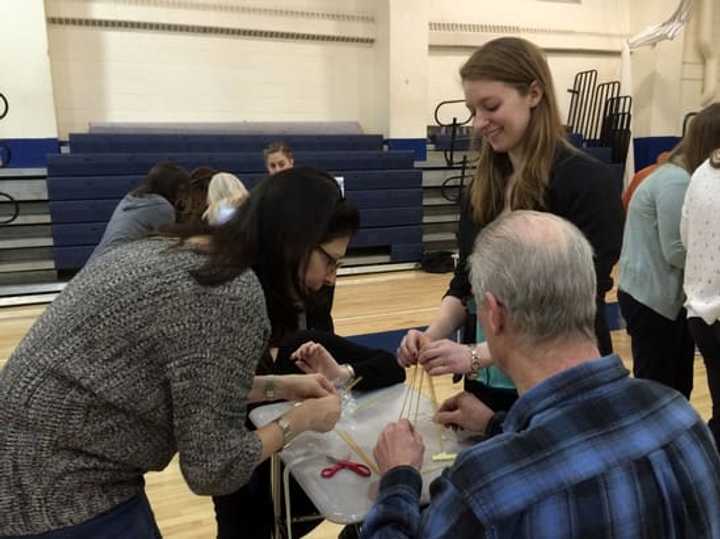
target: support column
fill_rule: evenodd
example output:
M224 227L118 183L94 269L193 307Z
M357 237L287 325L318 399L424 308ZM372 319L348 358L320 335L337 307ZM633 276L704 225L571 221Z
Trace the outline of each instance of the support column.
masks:
M411 149L415 151L418 160L425 160L427 127L426 122L426 111L428 92L428 44L429 0L378 0L376 13L377 29L376 43L378 64L378 82L380 90L379 103L387 103L385 134L391 149Z

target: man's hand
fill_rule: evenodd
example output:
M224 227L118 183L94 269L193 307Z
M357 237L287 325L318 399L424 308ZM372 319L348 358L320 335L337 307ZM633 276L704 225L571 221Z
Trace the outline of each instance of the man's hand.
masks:
M446 426L456 426L468 431L473 432L484 433L486 429L487 425L494 413L491 409L469 392L462 392L446 400L440 407L435 417L436 422Z
M384 474L391 469L400 466L409 465L420 471L422 466L425 447L421 436L415 430L407 419L403 419L398 422L388 424L379 436L374 452L375 458L382 474Z

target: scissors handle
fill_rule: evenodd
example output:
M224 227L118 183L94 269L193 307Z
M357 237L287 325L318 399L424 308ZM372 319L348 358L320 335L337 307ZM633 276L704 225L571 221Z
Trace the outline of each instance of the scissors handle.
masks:
M340 464L334 464L336 465L322 469L321 473L321 477L326 478L330 478L334 476L342 467Z
M325 468L321 472L321 476L324 478L332 478L336 473L342 469L348 469L363 477L369 477L371 474L371 470L363 464L345 460L338 460L335 465Z
M367 477L371 476L371 470L366 465L359 463L350 463L346 466L357 474L363 477Z

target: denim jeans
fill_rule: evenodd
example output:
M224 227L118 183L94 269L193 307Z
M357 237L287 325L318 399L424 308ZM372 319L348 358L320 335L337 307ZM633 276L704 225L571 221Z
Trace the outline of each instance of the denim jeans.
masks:
M161 535L155 521L153 513L146 496L142 494L134 497L124 502L112 509L78 525L66 527L36 535L29 535L2 537L1 539L128 539L159 539Z

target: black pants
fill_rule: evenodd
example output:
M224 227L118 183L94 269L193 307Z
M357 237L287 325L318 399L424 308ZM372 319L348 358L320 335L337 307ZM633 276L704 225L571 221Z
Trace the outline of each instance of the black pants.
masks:
M597 296L596 302L595 332L599 351L602 356L608 355L613 352L613 347L609 329L606 317L606 305L603 297Z
M720 321L717 321L709 327L701 318L693 317L688 319L688 324L690 331L705 362L708 384L712 401L712 416L709 422L709 426L715 439L716 445L720 449Z
M618 290L618 300L623 317L627 325L627 331L630 336L633 359L633 372L635 377L657 381L680 392L689 400L693 385L694 342L688 327L686 310L682 309L675 320L671 320L659 314L623 291Z
M272 370L273 374L296 374L301 372L289 357L299 346L308 341L320 342L340 363L353 365L357 375L364 379L355 386L359 389L376 389L404 381L406 370L399 366L391 353L359 345L331 333L307 330L298 332L287 338L280 346ZM256 468L247 484L232 494L213 497L219 539L269 539L273 525L273 512L270 479L270 463L266 460ZM293 514L305 516L317 514L317 510L312 502L295 480L290 477L290 495ZM319 525L323 518L308 522L292 523L293 537L301 537ZM248 428L255 429L249 423Z

